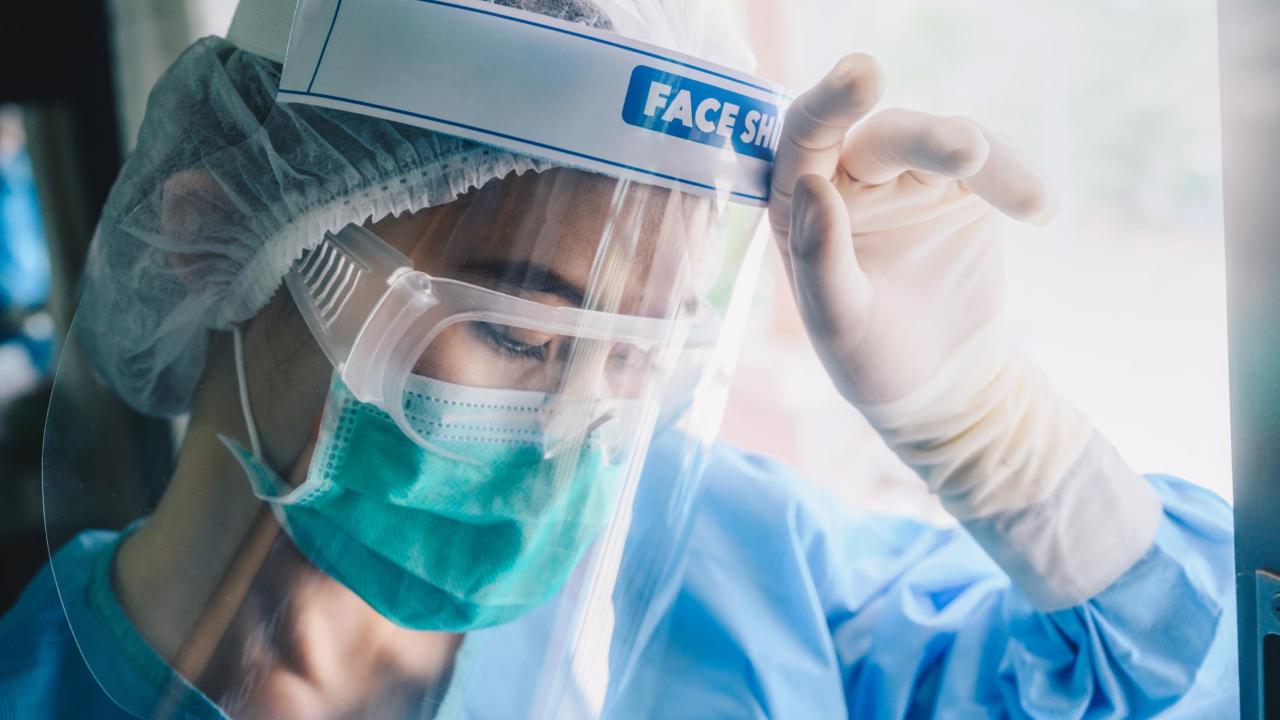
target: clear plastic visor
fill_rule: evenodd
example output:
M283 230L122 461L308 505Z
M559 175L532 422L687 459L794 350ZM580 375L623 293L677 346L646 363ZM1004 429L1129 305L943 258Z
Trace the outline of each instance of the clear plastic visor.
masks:
M410 219L397 219L372 229L352 225L329 235L296 263L287 280L293 298L317 339L355 397L384 409L407 435L431 449L440 423L423 421L423 403L464 386L492 404L535 408L547 457L611 423L614 436L626 431L690 349L712 346L718 333L717 313L703 298L696 261L717 243L715 202L669 190L573 171L554 171L535 177L513 177L493 183L458 202L460 212L440 220L429 240L406 245L401 235ZM541 207L508 210L511 225L496 225L511 197L540 196Z
M88 366L73 323L51 400L44 445L44 499L52 569L88 670L118 705L142 717L183 717L191 707L214 706L231 717L325 716L274 692L290 684L299 667L351 669L343 681L315 678L316 699L341 695L347 717L432 716L458 706L479 717L609 717L609 699L623 693L643 648L658 641L656 616L678 575L686 519L727 376L722 344L742 322L750 294L739 283L744 258L758 258L761 240L751 241L761 211L575 170L555 169L498 179L448 204L355 226L361 239L339 231L296 259L285 290L245 323L238 360L228 333L215 331L187 421L126 446L101 428L123 426L124 410L102 411L108 391ZM92 527L130 530L92 567L73 552ZM137 682L130 661L143 654L153 663L148 683ZM395 667L360 664L369 655L396 658ZM245 416L251 415L259 437L251 443Z

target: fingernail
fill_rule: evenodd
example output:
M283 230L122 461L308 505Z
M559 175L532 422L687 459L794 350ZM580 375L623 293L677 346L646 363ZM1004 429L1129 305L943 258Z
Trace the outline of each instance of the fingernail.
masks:
M852 54L839 60L829 74L831 82L839 87L857 94L855 100L857 104L873 103L878 98L881 81L879 64L872 57L862 54Z

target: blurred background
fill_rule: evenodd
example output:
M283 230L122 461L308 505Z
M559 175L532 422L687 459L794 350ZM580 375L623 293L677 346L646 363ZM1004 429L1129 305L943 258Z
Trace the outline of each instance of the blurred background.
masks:
M731 0L757 51L760 74L799 89L814 83L845 51L877 54L889 74L885 105L969 116L1011 135L1042 165L1060 192L1060 216L1046 228L1010 227L1010 308L1024 344L1139 471L1178 473L1231 498L1227 386L1217 53L1214 3L1189 0L1099 0L1093 3L923 0ZM0 283L0 609L6 608L47 556L42 525L39 461L44 414L61 334L71 320L80 268L105 194L134 141L150 85L182 49L198 36L225 33L235 0L94 0L72 14L53 3L8 4L0 13ZM810 349L773 253L768 254L722 433L731 441L787 460L850 504L946 522L947 518L832 387ZM126 463L147 463L134 449L173 437L170 426L136 417L108 396L97 396L85 413L103 419L100 438ZM101 507L84 525L117 526L111 507Z

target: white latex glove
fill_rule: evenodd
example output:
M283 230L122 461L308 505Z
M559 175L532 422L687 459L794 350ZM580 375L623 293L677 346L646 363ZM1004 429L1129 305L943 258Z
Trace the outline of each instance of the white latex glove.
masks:
M1001 323L1004 292L1001 214L1025 221L1046 222L1054 211L1053 193L1045 179L1009 141L969 120L892 108L863 119L880 96L880 67L867 55L850 55L816 86L799 97L788 111L776 161L770 217L802 317L819 356L841 393L866 416L894 451L922 477L948 508L1042 609L1066 608L1096 594L1132 565L1151 544L1162 511L1151 486L1131 471L1074 407L1057 395L1038 369L1011 346Z

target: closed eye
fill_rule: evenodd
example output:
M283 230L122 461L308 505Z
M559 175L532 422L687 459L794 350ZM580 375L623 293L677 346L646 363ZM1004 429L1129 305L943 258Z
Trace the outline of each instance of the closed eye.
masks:
M498 326L485 322L474 322L469 324L481 339L502 355L542 362L546 361L550 340L537 344L522 342Z

